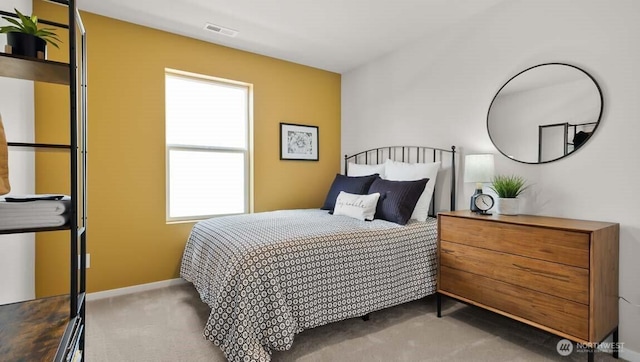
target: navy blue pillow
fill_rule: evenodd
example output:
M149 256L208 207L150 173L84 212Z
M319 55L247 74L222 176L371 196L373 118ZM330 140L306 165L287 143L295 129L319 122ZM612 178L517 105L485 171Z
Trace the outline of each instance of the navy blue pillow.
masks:
M331 186L324 203L321 209L334 211L335 203L340 191L344 191L348 193L362 195L367 194L371 185L379 176L378 174L365 176L353 177L337 174Z
M385 180L378 178L371 185L369 189L369 194L377 192L386 196L378 202L375 218L390 221L404 226L409 220L418 201L429 179L428 178L412 181L395 181Z

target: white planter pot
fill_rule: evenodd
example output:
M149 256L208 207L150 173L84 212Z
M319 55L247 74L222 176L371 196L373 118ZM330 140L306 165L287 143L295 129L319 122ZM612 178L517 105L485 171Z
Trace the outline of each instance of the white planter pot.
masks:
M519 199L515 198L498 198L496 206L496 211L498 214L509 215L519 215Z

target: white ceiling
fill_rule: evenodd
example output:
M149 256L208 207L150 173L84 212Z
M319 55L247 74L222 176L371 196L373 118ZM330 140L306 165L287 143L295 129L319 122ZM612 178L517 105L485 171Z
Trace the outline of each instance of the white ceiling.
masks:
M78 0L79 5L82 10L206 41L339 73L345 72L427 35L434 34L449 26L463 21L503 0ZM236 38L231 38L203 30L206 22L240 31Z

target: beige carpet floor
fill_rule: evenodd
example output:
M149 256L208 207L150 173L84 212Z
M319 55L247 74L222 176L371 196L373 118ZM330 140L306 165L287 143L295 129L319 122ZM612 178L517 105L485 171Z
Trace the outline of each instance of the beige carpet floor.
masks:
M369 321L355 318L307 330L296 336L292 350L272 353L272 361L509 361L587 361L587 354L575 352L568 357L561 357L556 351L556 345L560 338L501 316L444 298L443 318L436 318L434 296L372 313ZM86 361L225 361L221 351L201 335L210 310L200 300L191 283L144 292L87 302ZM615 361L610 354L598 352L595 361Z

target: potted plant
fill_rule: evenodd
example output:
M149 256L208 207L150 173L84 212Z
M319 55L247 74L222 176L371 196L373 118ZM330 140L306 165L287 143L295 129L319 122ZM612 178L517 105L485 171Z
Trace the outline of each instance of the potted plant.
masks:
M519 200L516 198L529 187L525 186L526 181L523 177L514 175L507 176L505 175L496 175L492 180L491 189L497 194L498 198L496 205L496 213L507 215L518 215L519 211Z
M14 9L19 19L4 16L1 17L13 25L0 26L0 33L7 33L7 43L11 48L11 54L22 55L32 57L38 57L38 52L42 52L41 58L46 58L46 44L48 43L58 48L58 42L60 42L56 34L52 32L55 29L47 28L38 29L38 19L36 15L26 16L16 9Z

